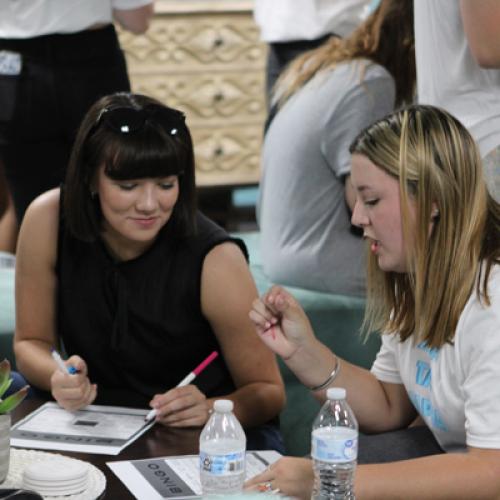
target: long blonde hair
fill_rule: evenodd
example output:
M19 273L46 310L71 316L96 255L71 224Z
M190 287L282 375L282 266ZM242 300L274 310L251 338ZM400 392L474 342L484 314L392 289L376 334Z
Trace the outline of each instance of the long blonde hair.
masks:
M476 293L485 304L489 305L487 283L492 265L500 262L500 206L488 193L482 174L482 163L477 146L465 127L447 112L431 106L411 106L376 122L362 131L350 147L350 152L363 155L388 174L399 180L404 239L413 242L408 256L411 268L407 274L385 273L379 269L374 255L368 256L368 299L364 325L365 331L397 332L403 341L414 334L416 340L425 342L430 347L440 347L453 339L459 318L476 284ZM416 203L416 227L411 237L408 206L410 199Z
M273 91L272 102L280 107L296 92L315 76L320 71L332 69L338 64L345 61L364 58L385 67L394 79L396 86L396 106L411 102L414 95L416 74L413 26L413 0L383 0L378 8L348 37L343 39L332 37L318 48L309 51L293 60L277 81Z

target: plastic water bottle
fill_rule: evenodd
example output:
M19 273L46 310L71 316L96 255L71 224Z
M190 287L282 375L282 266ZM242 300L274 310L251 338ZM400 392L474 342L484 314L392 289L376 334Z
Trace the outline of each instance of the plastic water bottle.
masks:
M202 489L204 495L234 494L242 491L245 475L245 461L246 437L242 427L233 413L233 402L229 400L216 400L213 407L214 412L207 422L200 436L200 477Z
M329 388L327 392L327 400L320 411L313 424L311 453L314 464L314 484L312 500L327 500L354 499L353 482L357 459L358 443L358 423L346 400L346 390L342 388Z

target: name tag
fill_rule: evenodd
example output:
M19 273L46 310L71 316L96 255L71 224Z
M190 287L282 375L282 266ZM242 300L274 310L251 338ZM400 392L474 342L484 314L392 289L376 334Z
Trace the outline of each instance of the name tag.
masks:
M22 63L22 59L21 54L14 52L2 50L0 52L0 75L4 75L15 76L21 74Z

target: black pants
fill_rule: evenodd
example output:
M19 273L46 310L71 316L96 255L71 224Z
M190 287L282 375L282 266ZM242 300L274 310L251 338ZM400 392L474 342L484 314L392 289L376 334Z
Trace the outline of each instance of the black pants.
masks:
M371 435L360 434L359 438L358 455L358 464L383 463L415 458L444 453L435 439L432 433L427 426L418 426L416 427L411 427L400 430Z
M20 54L22 58L22 72L18 75L0 75L0 155L4 163L7 180L13 199L19 223L29 203L39 194L60 184L64 177L70 153L80 122L91 105L100 97L118 91L130 91L130 86L125 61L113 25L101 29L84 31L72 34L47 35L29 39L0 39L0 50L6 50Z

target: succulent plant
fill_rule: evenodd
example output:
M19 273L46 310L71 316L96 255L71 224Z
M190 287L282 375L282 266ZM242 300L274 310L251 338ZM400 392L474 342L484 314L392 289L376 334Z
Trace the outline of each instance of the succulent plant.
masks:
M11 372L10 362L5 358L0 364L0 415L5 414L9 412L19 405L26 396L28 394L29 386L24 387L15 393L4 399L2 397L11 385L13 380L10 376Z

